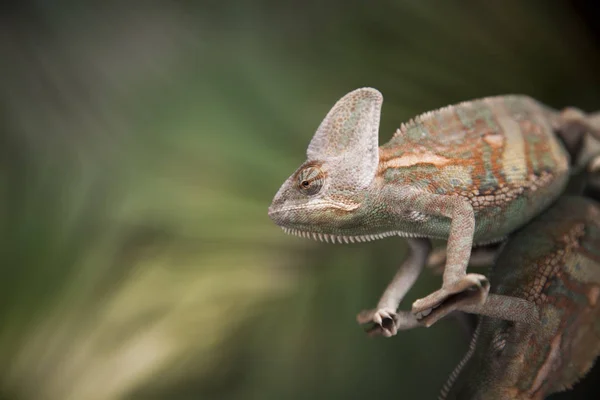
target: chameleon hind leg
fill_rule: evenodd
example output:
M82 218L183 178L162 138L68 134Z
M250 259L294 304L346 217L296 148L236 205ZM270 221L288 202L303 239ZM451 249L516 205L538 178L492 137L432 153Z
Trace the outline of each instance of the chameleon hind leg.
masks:
M600 112L590 114L586 114L577 108L569 107L562 110L557 116L553 124L558 137L560 137L571 156L573 165L580 166L587 164L589 160L600 153Z
M449 301L461 305L483 304L489 291L489 280L482 274L466 273L472 248L475 228L475 220L474 211L469 201L460 197L431 194L425 195L419 194L414 196L407 196L406 203L415 210L430 215L437 215L450 218L450 225L447 246L447 258L443 274L443 281L441 289L413 303L412 312L417 316L425 315Z
M426 260L431 250L431 243L429 239L409 239L410 252L409 256L403 263L381 297L376 308L369 310L365 310L358 314L357 321L361 324L372 324L371 328L367 330L369 334L374 335L379 334L388 337L395 335L400 330L407 330L421 325L412 313L405 311L396 311L403 298L413 285L422 271Z

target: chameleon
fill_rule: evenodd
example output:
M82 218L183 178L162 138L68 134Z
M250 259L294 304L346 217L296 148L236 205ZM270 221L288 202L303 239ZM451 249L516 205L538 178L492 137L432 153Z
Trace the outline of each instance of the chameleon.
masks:
M492 267L489 299L499 296L516 302L525 301L528 306L519 309L511 305L494 317L481 316L466 355L453 372L441 392L439 400L459 399L464 400L509 400L542 399L551 394L569 389L581 379L594 364L600 352L600 203L584 197L563 196L550 208L509 238ZM472 306L470 312L479 313L476 307L481 307L484 315L491 315L487 302L480 306ZM524 310L532 318L527 318L517 315Z
M585 164L576 157L585 153L587 137L600 138L600 131L592 126L583 112L574 108L556 111L525 95L494 96L465 102L424 113L401 125L389 141L379 147L378 135L383 99L378 89L364 87L350 92L337 101L321 122L307 148L307 159L283 184L274 197L268 211L269 217L287 233L329 242L362 242L394 236L406 237L411 250L373 310L364 310L356 316L359 323L379 326L386 337L396 335L399 330L418 326L421 318L450 300L464 305L483 304L489 291L489 281L483 274L466 272L473 245L499 242L547 208L564 191L571 169L577 164ZM440 289L414 302L411 311L397 311L399 304L420 275L432 248L431 239L447 240L447 256Z

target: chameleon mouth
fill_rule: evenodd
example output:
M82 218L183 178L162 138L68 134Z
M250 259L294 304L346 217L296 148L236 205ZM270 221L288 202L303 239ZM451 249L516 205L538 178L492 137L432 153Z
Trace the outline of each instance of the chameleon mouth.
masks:
M373 234L359 235L347 235L327 234L315 232L304 231L296 229L284 227L281 227L285 233L293 235L329 243L344 243L367 242L381 239L392 236L411 237L421 237L420 235L398 231L391 231Z

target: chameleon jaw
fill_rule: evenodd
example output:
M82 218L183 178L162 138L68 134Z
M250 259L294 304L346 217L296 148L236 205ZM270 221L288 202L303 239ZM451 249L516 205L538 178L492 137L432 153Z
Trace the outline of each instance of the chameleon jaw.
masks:
M334 243L337 241L339 243L346 243L365 242L377 240L392 236L411 237L421 237L421 235L398 231L391 231L373 234L359 235L346 235L326 234L322 233L305 231L292 228L281 227L285 233L293 235L329 243L329 242Z

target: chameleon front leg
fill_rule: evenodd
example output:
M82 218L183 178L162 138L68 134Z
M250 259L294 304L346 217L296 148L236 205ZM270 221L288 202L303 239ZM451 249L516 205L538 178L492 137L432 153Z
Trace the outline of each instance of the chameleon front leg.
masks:
M468 267L473 267L477 268L488 267L493 264L495 259L501 250L503 242L472 248L468 264ZM443 274L445 264L447 260L447 248L437 248L432 251L427 260L426 266L436 274Z
M406 311L402 312L397 311L398 306L406 294L414 284L416 280L422 271L426 260L432 248L430 240L422 238L416 239L408 239L410 250L409 258L405 260L384 292L380 299L376 308L371 310L364 310L357 315L357 321L361 324L366 324L371 323L374 325L367 331L371 334L380 334L387 337L395 335L398 330L404 330L414 328L422 325L412 313Z
M444 271L442 288L426 297L413 302L412 311L414 315L425 314L451 300L458 301L460 305L473 304L483 304L489 291L489 282L485 276L480 274L467 274L466 272L472 248L475 225L475 218L472 206L466 199L456 196L447 196L421 193L413 195L407 199L410 206L416 211L429 215L438 215L450 218L450 230L447 245L447 260Z

